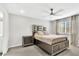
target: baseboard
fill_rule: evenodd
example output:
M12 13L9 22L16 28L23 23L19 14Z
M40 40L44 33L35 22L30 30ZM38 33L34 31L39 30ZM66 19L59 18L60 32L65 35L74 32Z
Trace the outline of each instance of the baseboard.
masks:
M20 48L23 46L21 45L17 46L14 46L9 48L8 51L11 49Z
M21 47L22 45L23 44L19 44L11 46L9 48Z

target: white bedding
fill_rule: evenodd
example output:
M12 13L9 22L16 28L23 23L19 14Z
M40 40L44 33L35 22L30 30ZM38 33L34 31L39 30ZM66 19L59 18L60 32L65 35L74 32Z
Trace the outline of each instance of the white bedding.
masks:
M37 33L34 35L35 39L36 39L46 43L51 45L58 42L65 40L66 40L66 36L64 35L38 35Z

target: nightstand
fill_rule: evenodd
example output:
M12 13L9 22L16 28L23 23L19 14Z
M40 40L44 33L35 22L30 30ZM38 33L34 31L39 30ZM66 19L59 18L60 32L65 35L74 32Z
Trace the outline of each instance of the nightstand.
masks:
M34 41L32 37L33 36L24 36L22 37L23 39L22 46L25 47L26 46L33 45Z

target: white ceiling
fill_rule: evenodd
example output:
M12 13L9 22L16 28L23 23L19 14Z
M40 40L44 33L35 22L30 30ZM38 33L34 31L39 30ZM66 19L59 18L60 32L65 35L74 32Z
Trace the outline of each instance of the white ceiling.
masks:
M77 14L79 13L79 4L77 3L18 3L20 4L16 3L8 3L4 4L0 4L2 6L5 8L6 8L6 10L10 13L11 13L19 15L31 17L38 19L47 20L53 20L62 18L66 17ZM48 16L50 12L50 8L53 8L54 9L54 13L55 12L61 9L64 9L64 11L63 11L59 13L58 12L58 16L54 16L50 17ZM48 11L49 13L48 14L44 12Z

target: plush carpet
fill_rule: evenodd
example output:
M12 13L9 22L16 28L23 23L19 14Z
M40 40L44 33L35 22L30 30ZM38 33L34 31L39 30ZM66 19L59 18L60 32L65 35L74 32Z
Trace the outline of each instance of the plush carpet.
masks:
M10 49L6 55L4 56L50 56L38 47L35 45L32 46L24 47L19 47ZM69 49L66 50L55 56L79 56L79 48L78 47L70 46Z

